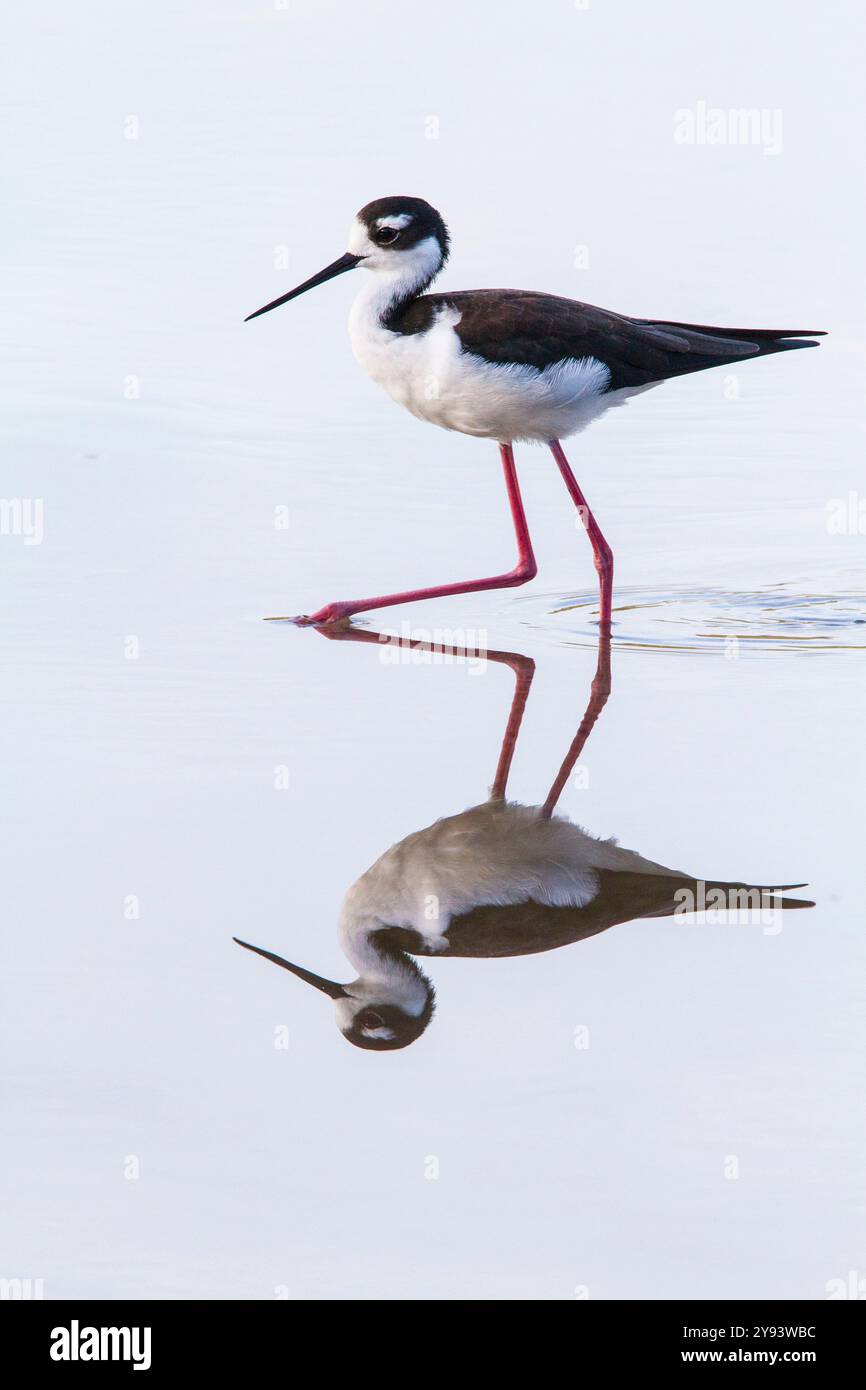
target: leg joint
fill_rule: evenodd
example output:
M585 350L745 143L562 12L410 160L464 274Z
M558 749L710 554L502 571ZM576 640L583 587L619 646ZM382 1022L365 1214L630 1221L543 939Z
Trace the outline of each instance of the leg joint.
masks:
M518 564L506 577L509 586L516 586L534 579L539 571L534 555L520 560Z

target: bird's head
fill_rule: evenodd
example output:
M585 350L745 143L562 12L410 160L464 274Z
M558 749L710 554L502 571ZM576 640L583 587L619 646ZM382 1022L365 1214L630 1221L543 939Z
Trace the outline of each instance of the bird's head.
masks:
M311 289L360 266L404 286L413 293L421 293L440 271L449 254L449 234L441 215L425 200L406 195L381 198L369 203L358 212L350 228L349 251L297 287L249 315L248 321L286 303Z
M391 273L410 270L428 273L430 280L441 268L449 255L449 236L447 228L439 212L423 199L406 196L393 196L374 200L359 211L350 230L349 247L366 269Z
M435 994L432 984L417 970L417 979L421 988L409 999L404 985L397 982L390 988L387 980L367 980L360 978L346 985L319 976L273 953L234 937L238 944L287 970L333 1000L335 1004L335 1022L346 1040L361 1048L380 1051L401 1049L415 1041L427 1028L435 1009Z
M380 984L377 988L359 980L347 988L346 996L336 1005L336 1022L346 1040L363 1049L381 1051L402 1049L417 1040L426 1029L432 1017L435 1005L432 986L420 1013L416 1014L408 1011L403 1001L388 1000Z

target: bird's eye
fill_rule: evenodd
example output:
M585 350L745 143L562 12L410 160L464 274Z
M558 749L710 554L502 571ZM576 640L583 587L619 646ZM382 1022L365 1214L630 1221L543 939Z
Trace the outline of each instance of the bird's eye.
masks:
M375 1010L365 1010L361 1018L361 1023L364 1028L379 1028L384 1026L384 1019Z
M378 241L382 244L386 245L391 244L395 241L399 235L399 229L390 227L384 227L379 229L377 236Z

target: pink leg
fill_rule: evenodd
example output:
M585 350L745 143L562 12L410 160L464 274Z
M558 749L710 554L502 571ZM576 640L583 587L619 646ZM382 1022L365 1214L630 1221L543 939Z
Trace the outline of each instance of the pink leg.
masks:
M519 654L499 653L489 653L489 657L501 660L510 666L515 675L515 685L508 722L503 739L498 763L490 796L490 800L504 800L512 761L535 669L535 662L530 658Z
M383 595L356 601L342 601L329 604L310 616L303 616L293 620L301 624L323 624L343 620L363 611L415 601L485 590L518 586L532 579L538 572L520 493L512 447L508 444L499 444L511 512L518 545L518 562L515 568L507 573L495 577Z
M598 525L575 478L559 441L551 440L549 445L570 495L576 506L580 517L589 537L593 551L595 567L599 576L600 588L600 609L599 626L604 631L610 631L612 611L613 577L613 554Z
M609 632L601 631L599 635L597 666L591 687L590 698L580 725L540 813L542 818L549 820L589 736L610 694L611 686L611 652Z

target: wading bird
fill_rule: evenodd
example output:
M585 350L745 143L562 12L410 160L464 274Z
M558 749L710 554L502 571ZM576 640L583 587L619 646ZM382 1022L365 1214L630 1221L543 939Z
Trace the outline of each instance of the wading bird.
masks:
M498 441L518 550L517 566L497 576L329 604L295 622L320 625L347 619L361 612L411 601L521 585L536 576L537 567L518 483L513 452L516 440L547 443L589 537L600 584L599 624L606 631L611 623L614 557L568 463L560 442L633 394L675 376L790 349L815 346L819 330L732 329L630 317L550 294L504 289L425 293L449 257L449 234L441 215L423 199L396 195L375 200L361 209L351 226L348 251L310 279L249 315L247 322L358 266L372 273L350 314L350 336L356 359L369 375L413 415L446 429Z
M599 840L554 810L610 692L610 639L600 635L597 667L584 716L543 805L528 806L505 800L509 771L535 668L531 658L512 652L486 652L487 660L509 666L515 673L514 696L489 800L406 836L377 860L350 888L343 901L338 931L341 948L358 974L355 980L344 985L310 972L274 953L234 937L238 944L282 967L334 1000L337 1026L349 1042L369 1050L395 1050L411 1044L425 1031L433 1015L436 992L414 957L502 958L536 954L572 944L628 921L705 910L744 912L746 922L776 923L778 909L811 907L812 902L778 896L803 884L774 887L698 879L645 858L611 840ZM340 639L377 643L383 640L378 633L344 627ZM431 643L389 637L391 643L417 650L431 650ZM467 651L439 644L433 650L469 657Z

